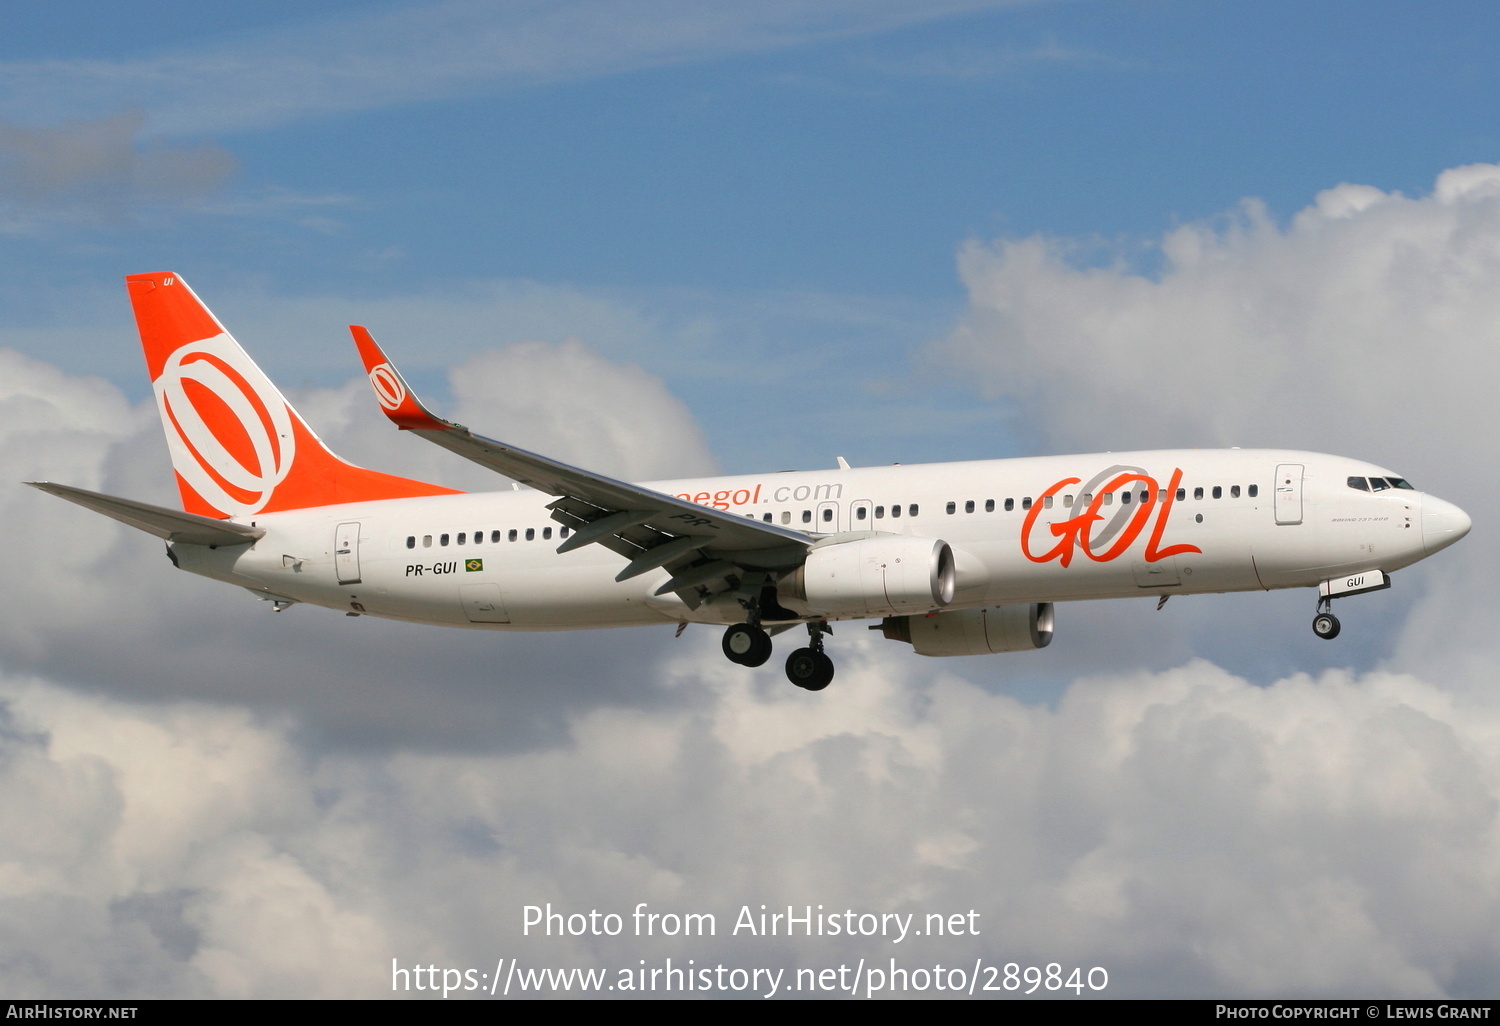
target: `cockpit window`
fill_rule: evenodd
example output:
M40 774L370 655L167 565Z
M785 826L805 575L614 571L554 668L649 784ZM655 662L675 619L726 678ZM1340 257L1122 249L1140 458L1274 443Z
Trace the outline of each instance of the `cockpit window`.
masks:
M1416 490L1404 479L1395 477L1391 477L1386 479L1392 487L1399 489Z
M1368 491L1369 487L1364 477L1358 477L1352 476L1347 479L1348 486L1352 488L1364 491Z
M1378 477L1372 477L1370 480L1370 490L1376 492L1388 489L1390 486L1384 478Z

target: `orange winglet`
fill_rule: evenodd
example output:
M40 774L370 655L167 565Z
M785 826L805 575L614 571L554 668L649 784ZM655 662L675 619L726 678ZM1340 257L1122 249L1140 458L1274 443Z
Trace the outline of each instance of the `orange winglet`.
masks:
M350 329L378 402L385 415L402 430L421 430L444 431L454 429L457 425L432 415L417 398L400 373L385 355L366 328L351 324Z

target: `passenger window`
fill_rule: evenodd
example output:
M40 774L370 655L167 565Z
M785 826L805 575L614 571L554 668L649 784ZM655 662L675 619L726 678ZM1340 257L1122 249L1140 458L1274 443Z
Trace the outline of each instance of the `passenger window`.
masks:
M1107 506L1112 505L1114 494L1106 492L1103 496L1103 505Z
M1127 505L1131 503L1133 493L1127 490L1120 493L1122 505Z
M975 502L972 500L967 500L965 504L965 513L973 513L975 510Z
M1219 500L1222 496L1222 486L1214 486L1212 490L1212 497Z
M1230 493L1231 498L1240 498L1240 485L1235 485L1231 486Z
M1258 493L1258 485L1254 484L1248 485L1248 496L1252 498L1257 497Z
M459 532L457 536L456 543L459 545L465 545L467 535L463 532Z
M525 540L530 541L535 539L535 528L527 528L525 531Z
M1004 504L1005 511L1009 512L1014 510L1014 498L1006 498Z
M917 504L909 504L907 513L909 517L914 517L918 515L919 508Z
M902 507L898 504L896 504L891 507L891 516L894 518L899 518L902 514Z
M1063 501L1063 507L1071 509L1074 504L1074 496L1071 494L1065 494Z
M448 546L450 542L450 535L446 533L440 534L439 542L440 546Z
M809 510L803 510L801 519L803 523L811 523L812 519L812 512Z
M422 543L424 548L431 547L433 539L431 535L424 535Z
M559 537L564 539L568 537L570 533L570 528L567 526L562 526L559 531Z
M833 517L833 508L826 508L821 511L823 522L827 523L832 521Z
M508 539L510 542L514 542L518 540L518 533L516 529L510 529L508 533Z
M946 505L946 513L951 515L956 512L956 503L950 500Z
M406 540L406 547L409 549L414 549L416 545L416 540L415 536L408 536Z
M885 506L875 506L875 519L883 519L885 515Z
M1043 501L1045 508L1049 509L1053 508L1054 502L1054 496L1046 496Z
M771 523L773 519L773 515L769 512L764 514L762 518L764 523Z
M542 534L543 539L550 539L552 535L552 529L550 526L544 528Z
M863 521L867 519L868 514L868 510L865 506L856 507L856 519Z
M788 525L791 521L791 516L790 511L783 511L781 515L781 522Z
M1184 501L1186 497L1186 488L1179 488L1176 490L1175 499L1178 501Z
M1093 505L1094 497L1092 493L1084 493L1081 498L1081 503L1087 507Z
M1032 505L1032 498L1028 496L1022 499L1022 510L1029 510Z
M987 499L985 503L985 512L989 513L994 512L995 506L995 500L991 499Z

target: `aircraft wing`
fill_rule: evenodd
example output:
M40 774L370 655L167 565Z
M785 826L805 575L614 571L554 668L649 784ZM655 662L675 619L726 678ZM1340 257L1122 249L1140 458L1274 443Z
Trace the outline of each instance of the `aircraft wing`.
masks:
M25 482L30 486L67 500L168 541L214 546L229 546L250 544L264 536L266 530L226 520L219 520L50 482Z
M570 529L570 535L558 548L560 554L596 542L631 560L616 579L622 580L665 566L674 576L656 592L675 591L694 606L700 591L722 590L730 579L799 566L814 536L696 504L657 491L596 474L508 444L476 435L464 426L436 417L423 405L365 328L351 325L353 337L382 410L397 425L525 485L558 497L550 506L553 518Z

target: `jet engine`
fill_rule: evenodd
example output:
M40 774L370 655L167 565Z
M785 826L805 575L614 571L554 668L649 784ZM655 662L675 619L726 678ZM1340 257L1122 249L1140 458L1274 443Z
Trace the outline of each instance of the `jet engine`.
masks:
M804 604L811 613L837 617L926 613L951 603L955 589L955 559L950 545L938 539L890 535L816 546L809 551L804 564L779 583L780 595Z
M932 615L886 617L878 627L886 638L910 643L918 654L929 656L967 656L1045 648L1052 641L1054 616L1052 603L1006 605L936 613Z

